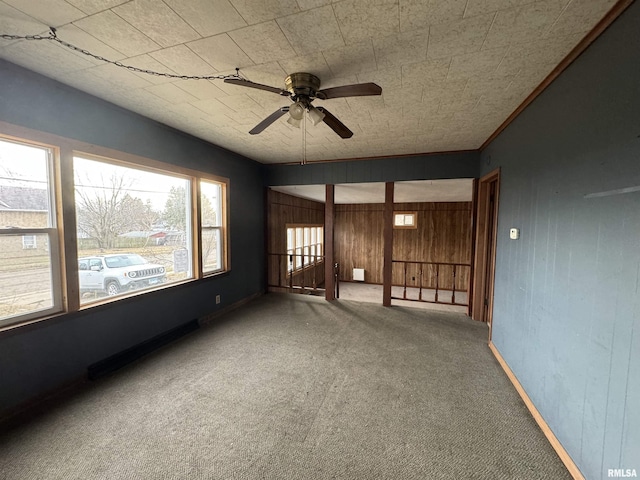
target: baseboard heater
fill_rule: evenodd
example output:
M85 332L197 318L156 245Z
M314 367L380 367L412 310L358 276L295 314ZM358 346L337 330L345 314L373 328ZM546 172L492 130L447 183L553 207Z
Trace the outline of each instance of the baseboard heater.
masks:
M198 329L200 323L195 319L191 321L152 338L139 344L99 361L89 366L87 373L89 380L95 380L109 374L162 347Z

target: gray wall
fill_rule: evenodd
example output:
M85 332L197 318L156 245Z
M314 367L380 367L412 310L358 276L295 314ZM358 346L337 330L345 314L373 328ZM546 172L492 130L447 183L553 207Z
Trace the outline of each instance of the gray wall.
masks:
M493 341L561 443L588 479L606 478L609 468L640 468L640 192L590 197L594 193L640 186L640 3L636 2L482 153L483 173L501 167ZM508 238L509 227L521 228L521 239L513 241Z
M479 153L474 151L445 154L422 155L416 156L336 162L315 163L304 165L271 165L266 167L265 185L270 186L293 185L353 183L462 178L476 178L479 174Z
M188 321L212 312L264 290L264 207L261 165L250 160L184 134L4 61L0 61L0 120L11 123L83 141L230 178L230 226L231 272L217 277L173 287L64 316L29 327L16 329L0 334L0 412L83 375L88 365ZM215 305L215 294L221 294L221 305Z

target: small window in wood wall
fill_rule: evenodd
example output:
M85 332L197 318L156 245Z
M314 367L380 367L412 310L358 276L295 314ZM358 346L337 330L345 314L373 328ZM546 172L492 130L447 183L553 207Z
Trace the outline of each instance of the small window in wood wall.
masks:
M323 225L291 225L287 224L287 252L290 256L291 260L288 270L290 272L299 270L310 265L314 265L323 261Z
M393 229L417 229L417 212L394 212L394 218Z

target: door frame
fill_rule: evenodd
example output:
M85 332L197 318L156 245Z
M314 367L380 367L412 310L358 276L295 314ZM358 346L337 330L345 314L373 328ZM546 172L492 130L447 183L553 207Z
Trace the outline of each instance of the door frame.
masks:
M500 180L500 170L499 168L480 178L478 183L475 246L475 250L471 317L475 320L484 322L489 325L489 341L491 337L493 313L493 305L495 281L495 268ZM493 200L490 196L493 187Z

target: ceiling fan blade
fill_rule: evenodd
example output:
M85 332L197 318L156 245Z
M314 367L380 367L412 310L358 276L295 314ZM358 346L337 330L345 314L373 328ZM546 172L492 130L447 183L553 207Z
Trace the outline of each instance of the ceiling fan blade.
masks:
M353 136L353 132L351 131L339 120L326 109L322 107L318 107L316 108L325 114L323 121L336 133L343 139L350 138Z
M271 92L284 96L291 96L290 92L279 88L257 83L248 80L236 78L228 78L224 80L225 83L252 88L258 89Z
M382 91L381 87L374 83L363 83L359 84L347 85L319 90L316 93L317 98L322 99L326 99L357 96L364 96L381 95Z
M280 108L270 115L257 125L249 132L252 136L260 133L277 120L289 111L289 107L285 106Z

